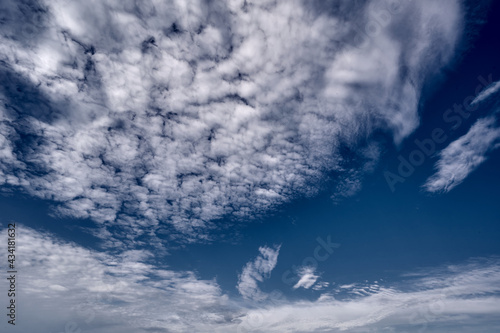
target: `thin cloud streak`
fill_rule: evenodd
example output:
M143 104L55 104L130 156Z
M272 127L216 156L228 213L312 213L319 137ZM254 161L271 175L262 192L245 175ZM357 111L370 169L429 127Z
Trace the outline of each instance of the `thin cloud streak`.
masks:
M486 100L497 93L500 89L500 81L497 81L480 93L471 103L471 105L474 105L482 102Z
M471 173L487 160L489 153L498 147L500 136L500 129L497 125L496 116L492 116L480 119L471 127L467 133L450 144L440 152L439 159L435 165L436 173L429 178L423 186L428 192L448 192L463 182L467 177Z

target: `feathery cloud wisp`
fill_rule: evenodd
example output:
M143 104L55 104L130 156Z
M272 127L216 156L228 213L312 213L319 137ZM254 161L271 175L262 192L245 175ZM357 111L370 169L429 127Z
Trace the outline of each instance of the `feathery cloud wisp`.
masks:
M273 248L265 246L259 248L260 254L252 261L247 263L239 277L237 288L239 292L244 298L259 301L266 299L267 295L261 291L258 285L258 282L262 282L270 276L271 272L276 266L280 248L280 246L276 246Z
M486 100L497 93L500 89L500 81L498 81L492 84L479 94L471 103L471 105L477 104L482 102Z
M430 192L447 192L463 182L467 176L477 168L481 164L487 160L487 154L498 147L500 136L500 129L496 124L496 120L495 115L477 120L467 133L447 146L439 155L439 159L435 166L437 172L429 178L424 185L425 189Z

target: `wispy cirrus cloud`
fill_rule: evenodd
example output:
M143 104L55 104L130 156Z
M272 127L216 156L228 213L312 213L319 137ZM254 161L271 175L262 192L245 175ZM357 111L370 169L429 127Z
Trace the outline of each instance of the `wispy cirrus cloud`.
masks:
M280 246L269 247L265 246L259 248L260 254L252 261L247 263L240 274L237 288L239 292L244 298L259 301L266 299L267 295L261 291L258 285L258 282L262 282L266 279L270 277L271 272L276 266L280 248Z
M463 264L411 272L395 285L380 281L371 283L355 283L327 289L315 300L263 300L257 308L255 301L226 295L215 279L200 279L194 272L178 271L159 266L152 260L151 253L141 250L120 252L114 255L85 248L72 242L62 241L53 235L17 225L18 267L23 283L19 285L19 320L15 327L23 331L61 332L68 324L83 331L96 333L133 332L277 332L377 332L387 330L413 332L442 332L443 328L455 332L490 332L500 326L500 262L499 258L475 259ZM262 276L271 271L276 263L277 249L261 248L261 255L249 265ZM6 268L3 260L0 264L2 271ZM1 237L6 237L4 228ZM3 287L6 280L0 282Z
M485 101L499 92L500 88L500 81L498 81L492 84L479 94L471 103L471 105L479 104L480 103L484 101Z
M447 192L463 182L470 173L474 171L477 167L487 160L488 154L499 146L500 141L500 129L497 124L496 116L495 115L477 120L467 133L450 144L440 152L438 161L435 166L437 172L429 178L424 185L425 189L430 192Z
M342 1L335 5L303 1L142 1L108 1L92 2L50 0L21 2L8 0L1 3L2 31L0 38L0 153L0 182L6 186L17 186L33 196L55 201L58 214L91 219L99 223L111 244L159 235L170 239L191 240L207 239L221 216L252 218L296 197L318 193L327 174L337 174L338 197L354 194L360 187L362 175L348 166L353 159L360 170L377 160L377 142L370 142L370 133L381 128L399 142L419 125L417 108L423 83L452 59L464 25L460 1Z

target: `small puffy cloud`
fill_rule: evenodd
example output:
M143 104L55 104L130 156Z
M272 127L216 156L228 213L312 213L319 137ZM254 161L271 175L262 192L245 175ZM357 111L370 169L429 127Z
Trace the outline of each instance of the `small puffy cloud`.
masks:
M261 291L258 285L258 282L262 282L266 279L270 277L271 272L274 268L276 266L280 248L280 246L270 247L265 246L259 248L260 254L252 261L247 263L240 274L237 288L239 292L244 298L259 301L266 299L267 295Z
M479 119L469 130L466 134L453 142L441 151L438 161L435 166L437 172L429 178L424 185L425 189L430 192L447 192L463 182L468 175L472 172L488 158L488 153L497 148L500 142L500 129L497 124L495 116Z
M298 272L299 277L299 281L293 286L293 289L304 288L304 289L308 289L312 287L316 282L319 277L319 275L315 275L315 269L311 267L302 267Z

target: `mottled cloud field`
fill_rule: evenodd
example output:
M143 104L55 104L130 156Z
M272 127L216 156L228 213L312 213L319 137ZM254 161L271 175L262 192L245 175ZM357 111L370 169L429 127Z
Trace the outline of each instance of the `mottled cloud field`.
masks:
M349 196L359 190L362 174L372 169L382 148L370 138L375 131L384 131L398 143L419 125L418 105L424 83L439 74L439 70L451 60L463 32L463 17L460 1L307 1L211 1L193 0L171 1L3 1L1 5L0 70L1 86L0 95L0 181L6 189L14 185L34 196L55 201L57 213L78 218L90 218L103 226L102 236L113 240L103 229L114 226L114 236L126 234L129 239L161 233L187 240L206 239L220 217L255 217L295 197L316 194L327 174L337 175L335 197Z

